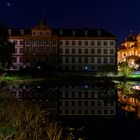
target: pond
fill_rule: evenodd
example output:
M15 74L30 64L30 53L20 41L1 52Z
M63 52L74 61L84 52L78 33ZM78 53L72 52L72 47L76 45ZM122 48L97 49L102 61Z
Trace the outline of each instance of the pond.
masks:
M140 107L139 92L138 88L139 82L131 81L119 82L121 81L114 81L106 79L96 80L98 79L90 81L58 81L52 80L38 81L30 83L17 84L10 87L10 93L16 97L19 101L23 102L27 100L33 103L39 103L43 109L50 112L61 121L64 127L74 128L73 134L74 140L78 139L81 135L81 139L89 140L96 139L100 139L104 136L104 139L130 139L138 136L134 133L136 133L140 127ZM124 133L124 128L126 132L127 130L127 134Z

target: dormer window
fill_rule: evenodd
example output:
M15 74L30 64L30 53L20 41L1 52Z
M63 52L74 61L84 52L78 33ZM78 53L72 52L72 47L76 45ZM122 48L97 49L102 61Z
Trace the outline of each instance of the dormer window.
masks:
M63 35L63 30L60 30L60 35Z
M97 33L98 36L101 36L101 30L98 30Z
M8 31L9 37L11 34L12 30L10 29L8 29Z
M24 30L22 29L20 31L22 36L23 34L24 36Z
M75 36L75 32L77 31L73 30L72 31L72 36Z
M88 36L88 30L85 30L85 36Z

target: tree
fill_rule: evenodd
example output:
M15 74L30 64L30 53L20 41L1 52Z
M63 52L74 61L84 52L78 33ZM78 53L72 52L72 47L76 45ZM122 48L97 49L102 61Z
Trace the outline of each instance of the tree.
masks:
M134 68L129 66L127 61L119 63L118 68L119 74L125 77L127 77L130 73L134 71Z
M7 29L2 25L0 25L0 63L3 69L7 68L6 67L6 66L10 66L12 63L12 55L14 51L15 44L9 41L8 38L9 37L8 34Z

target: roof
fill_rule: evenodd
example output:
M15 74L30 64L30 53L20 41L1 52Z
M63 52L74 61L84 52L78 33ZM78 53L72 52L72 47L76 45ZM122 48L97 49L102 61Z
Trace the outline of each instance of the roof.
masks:
M64 37L114 37L116 36L107 31L103 29L94 29L84 28L82 29L52 29L52 34L57 35Z

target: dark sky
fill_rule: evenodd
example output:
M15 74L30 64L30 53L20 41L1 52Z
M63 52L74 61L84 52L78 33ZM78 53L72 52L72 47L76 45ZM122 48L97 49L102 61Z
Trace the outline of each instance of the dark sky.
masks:
M117 36L119 44L129 33L138 34L140 31L140 0L127 1L125 0L0 0L0 22L2 22L6 25L10 27L31 27L37 24L39 21L42 15L42 11L44 11L47 22L50 27L57 28L61 27L68 28L76 28L80 27L80 28L84 27L95 28L103 28L109 31L113 34Z

